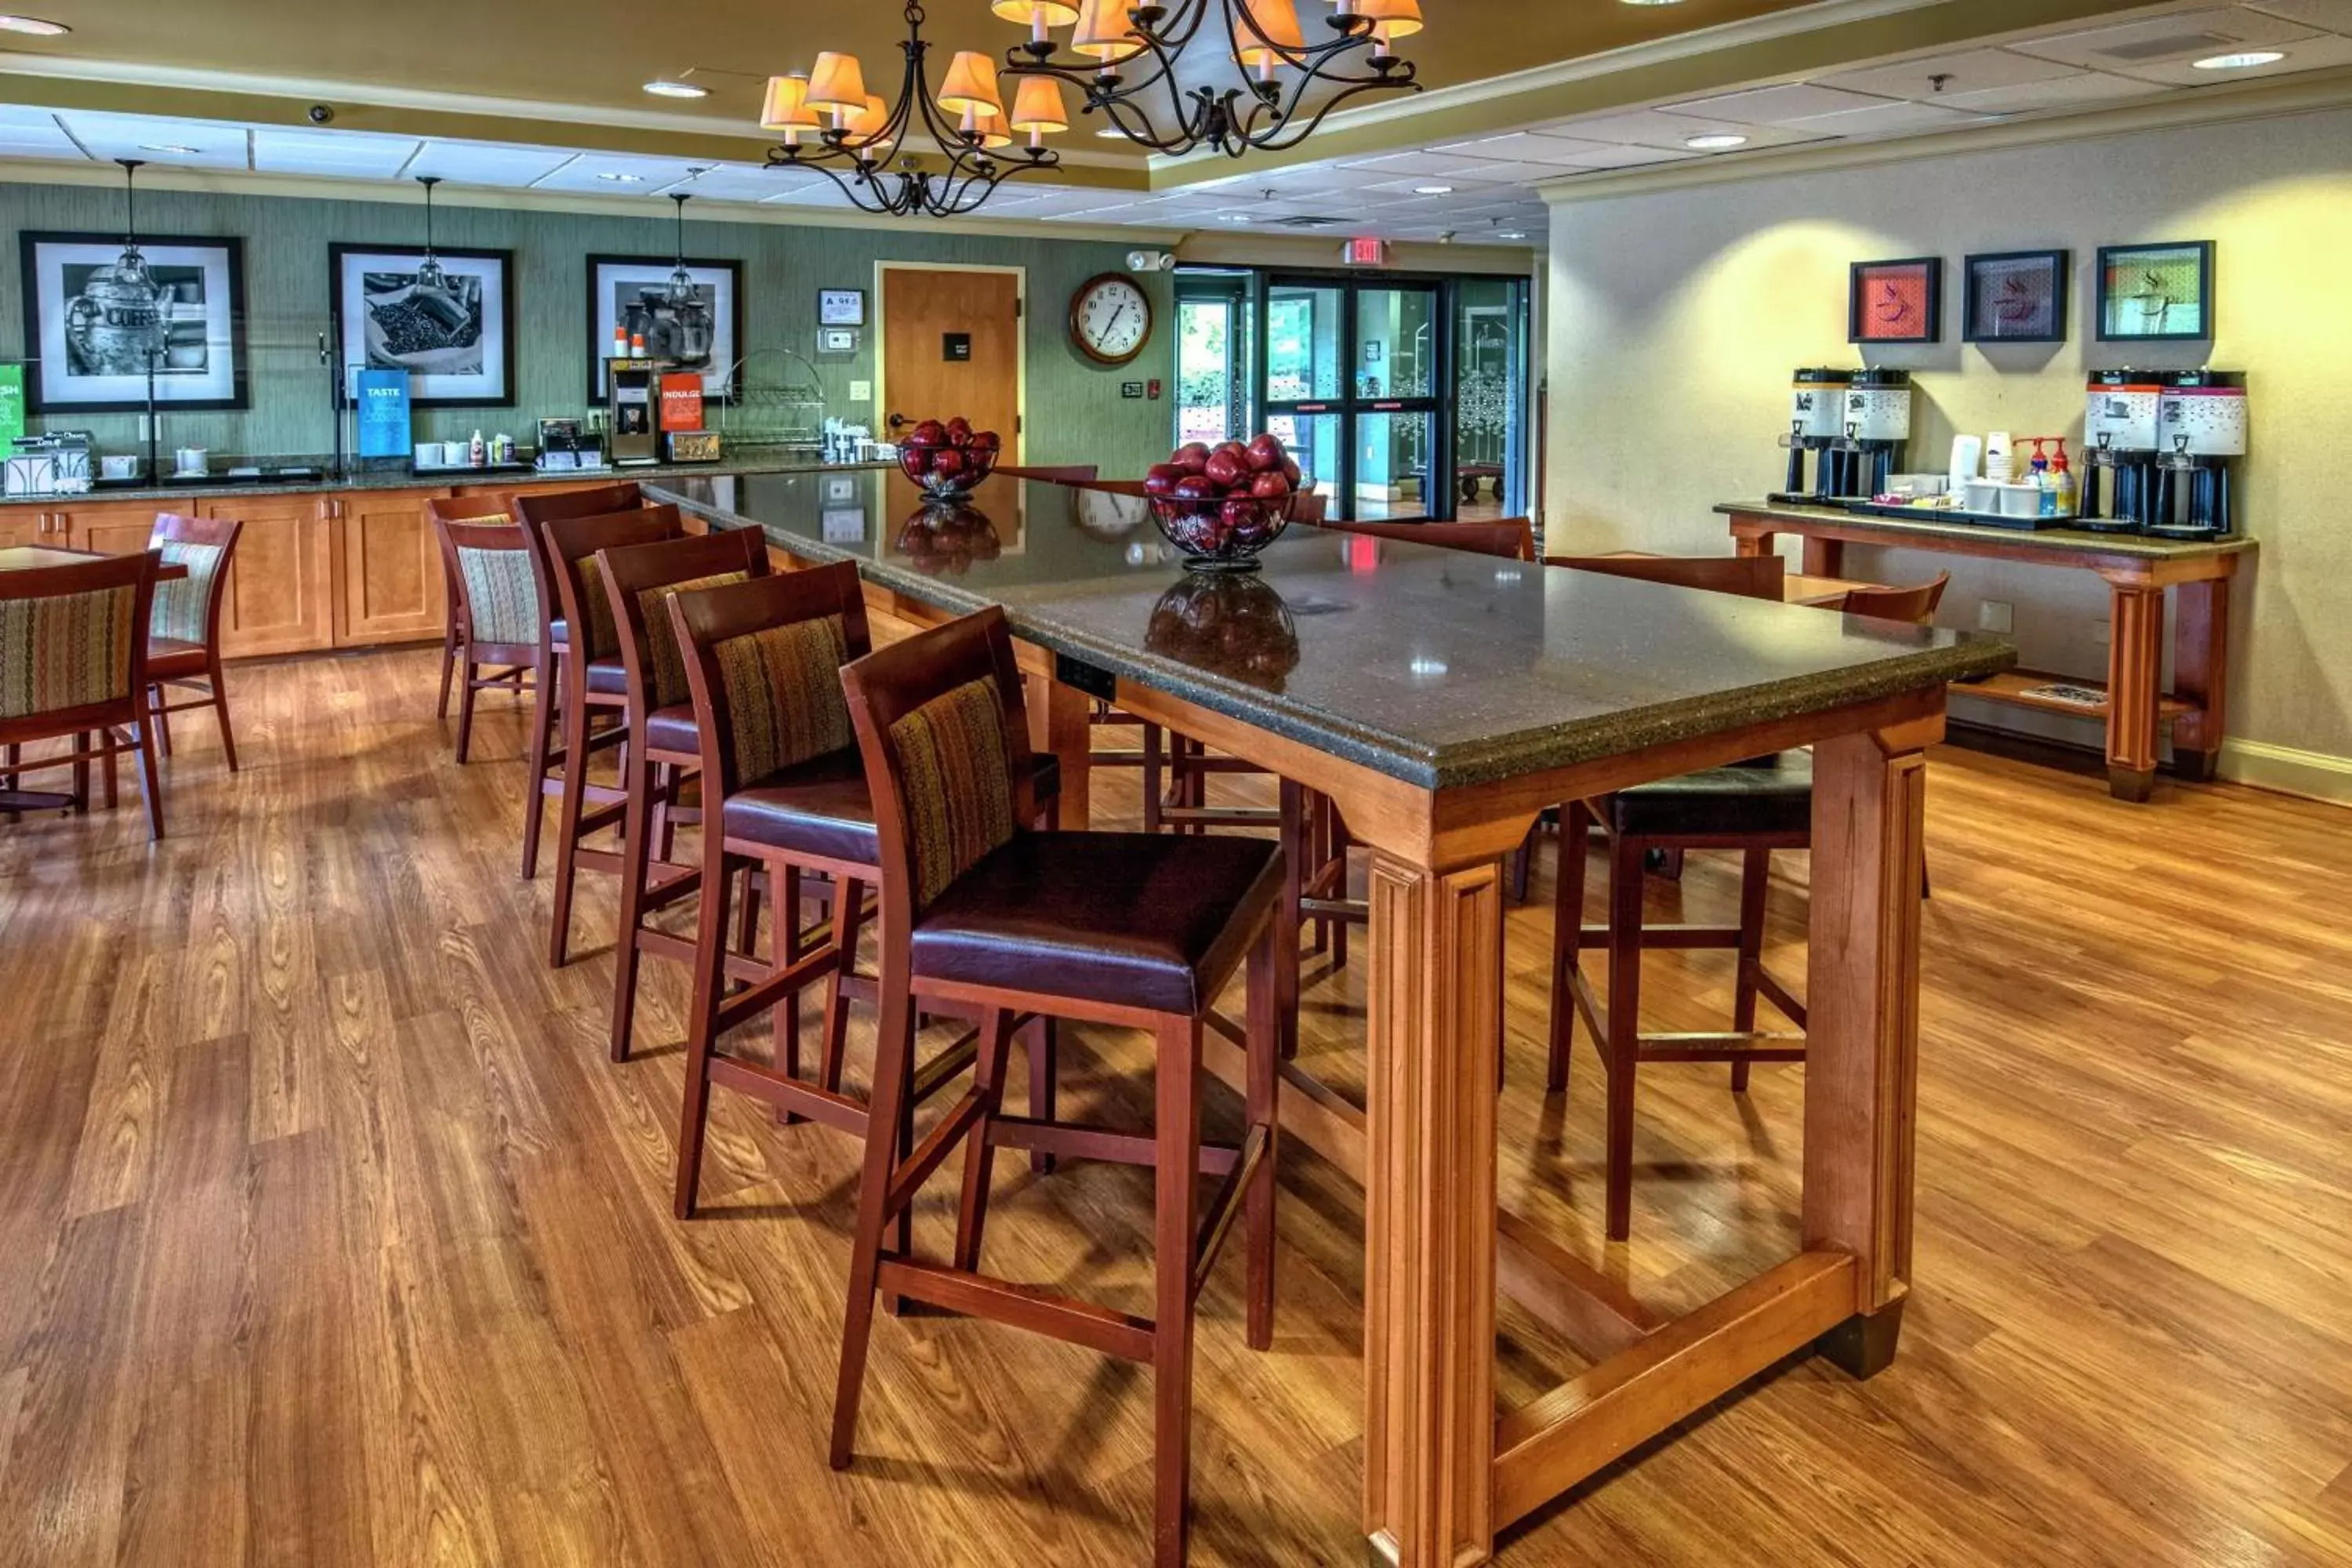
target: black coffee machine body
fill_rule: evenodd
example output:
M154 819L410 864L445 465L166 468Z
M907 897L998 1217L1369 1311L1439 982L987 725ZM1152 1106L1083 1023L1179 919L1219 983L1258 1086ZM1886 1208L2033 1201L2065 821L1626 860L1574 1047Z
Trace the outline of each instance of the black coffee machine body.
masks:
M1775 504L1826 504L1833 499L1854 494L1854 453L1838 445L1846 436L1846 395L1855 374L1849 369L1801 368L1793 373L1789 428L1780 439L1788 455L1784 489L1767 498Z
M2157 521L2162 375L2126 369L2091 372L2086 389L2084 436L2085 460L2078 508L2078 526L2094 531L2146 533Z
M2159 408L2159 447L2151 533L2164 537L2196 540L2225 537L2234 531L2233 468L2247 450L2249 414L2243 373L2202 370L2166 374Z
M1846 395L1845 428L1838 443L1840 449L1851 455L1852 473L1848 495L1867 500L1887 491L1891 475L1903 470L1912 419L1912 387L1908 370L1876 368L1854 372Z

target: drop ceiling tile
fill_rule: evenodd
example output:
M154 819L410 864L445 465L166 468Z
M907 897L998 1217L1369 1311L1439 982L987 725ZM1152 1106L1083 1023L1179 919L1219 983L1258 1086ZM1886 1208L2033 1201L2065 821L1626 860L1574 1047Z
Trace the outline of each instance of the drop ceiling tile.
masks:
M1884 100L1876 106L1789 122L1789 127L1825 136L1846 138L1927 133L1982 122L1986 116L1942 105Z
M244 126L221 122L71 110L58 115L69 134L96 159L135 157L165 166L242 169L248 167L247 133ZM187 152L158 151L167 147L194 149Z
M1822 77L1819 85L1885 97L1941 101L1946 96L2011 88L2065 78L2074 68L2000 48L1984 48L1942 55Z
M1595 142L1591 144L1600 150L1580 155L1578 164L1551 167L1545 171L1545 177L1641 166L1685 160L1701 155L1684 146L1666 148Z
M1411 174L1441 175L1458 174L1475 175L1478 172L1478 160L1462 156L1423 153L1404 153L1375 157L1347 160L1343 166L1360 170L1373 171L1381 175L1397 176Z
M2167 62L2183 62L2241 47L2284 44L2315 36L2310 28L2242 7L2213 7L2165 15L2112 26L2021 40L2008 46L2019 52L2078 67L2138 76Z
M428 140L407 169L410 176L436 175L455 184L517 187L530 185L581 155L568 150L508 144Z
M2081 106L2151 96L2163 89L2141 79L2094 72L2074 72L2065 76L2031 83L1948 95L1939 102L1948 107L1985 113L2019 113Z
M58 125L54 113L24 106L0 105L0 155L78 160L85 155Z
M1666 111L1747 125L1784 124L1838 113L1868 110L1884 102L1884 98L1823 86L1800 83L1760 88L1662 106Z
M787 171L772 170L757 165L716 165L695 176L678 181L656 190L655 194L667 197L683 193L699 200L718 202L758 202L778 193L780 180L799 177Z
M533 188L542 191L604 195L649 195L687 179L695 168L703 166L698 162L591 152L555 169L533 182Z
M828 180L817 175L804 175L802 183L765 198L761 205L849 210L853 206L848 198Z
M1804 133L1773 126L1753 125L1654 110L1644 110L1562 121L1558 129L1569 134L1595 141L1683 153L1691 137L1712 134L1737 134L1746 137L1748 148L1787 145L1814 139Z
M2352 65L2352 37L2328 33L2315 33L2295 40L2259 40L2258 47L2280 50L2285 58L2267 65L2222 70L2199 70L2190 60L2176 60L2133 68L2127 74L2144 83L2158 83L2179 87L2199 87L2252 79L2285 76L2303 71Z
M1360 188L1360 193L1378 193L1383 195L1456 195L1471 196L1487 193L1507 193L1513 187L1474 181L1459 176L1412 176L1402 179L1370 182ZM1451 190L1436 190L1434 186L1448 186Z
M380 133L260 126L252 132L252 161L254 169L263 173L387 179L399 175L422 145L416 138Z
M1452 145L1439 150L1465 157L1485 158L1547 166L1560 165L1591 166L1596 157L1604 157L1614 150L1612 142L1529 132L1524 132Z
M2340 33L2352 34L2352 0L2252 0L2250 8L2290 22Z

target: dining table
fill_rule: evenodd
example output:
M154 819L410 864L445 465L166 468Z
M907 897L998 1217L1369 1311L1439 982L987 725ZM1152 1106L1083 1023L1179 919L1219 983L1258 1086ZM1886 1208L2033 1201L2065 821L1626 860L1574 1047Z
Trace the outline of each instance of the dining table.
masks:
M964 497L929 505L901 475L714 475L647 487L713 529L759 528L780 566L856 561L874 614L919 626L1000 605L1020 642L1037 741L1060 759L1066 826L1087 824L1090 714L1098 702L1166 727L1328 798L1370 857L1366 1103L1354 1105L1286 1063L1280 1134L1313 1145L1363 1184L1366 1219L1363 1524L1367 1562L1405 1568L1470 1568L1493 1557L1496 1533L1785 1358L1811 1348L1858 1377L1892 1361L1911 1280L1926 750L1943 735L1946 686L2013 664L2006 640L1294 525L1246 572L1192 572L1155 527L1147 498L1102 486L995 476ZM1794 1252L1687 1314L1654 1311L1603 1269L1497 1202L1496 1099L1504 1020L1504 861L1547 809L1638 784L1798 746L1813 752L1801 1243ZM1496 1310L1505 1292L1591 1357L1585 1368L1509 1409L1496 1409ZM1242 1058L1231 1037L1213 1037L1212 1067L1232 1079Z

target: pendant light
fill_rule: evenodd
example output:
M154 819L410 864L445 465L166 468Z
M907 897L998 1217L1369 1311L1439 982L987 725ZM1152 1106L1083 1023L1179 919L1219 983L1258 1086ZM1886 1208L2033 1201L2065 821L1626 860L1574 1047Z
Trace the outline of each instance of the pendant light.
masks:
M425 192L425 255L414 276L409 299L420 309L436 319L445 330L456 330L467 322L470 313L451 288L447 275L437 258L435 246L434 191L442 178L432 174L415 177Z

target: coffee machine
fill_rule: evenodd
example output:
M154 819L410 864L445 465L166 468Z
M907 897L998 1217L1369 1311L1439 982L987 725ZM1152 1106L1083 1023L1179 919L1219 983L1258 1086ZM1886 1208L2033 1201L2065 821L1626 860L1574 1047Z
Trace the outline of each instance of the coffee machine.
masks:
M1886 490L1891 474L1901 470L1911 426L1912 391L1908 370L1875 368L1853 372L1845 399L1845 428L1835 447L1849 455L1852 467L1851 483L1843 494L1866 500Z
M2167 374L2163 378L2158 417L2159 437L2155 505L2149 531L2166 538L2216 539L2233 532L2232 465L2247 452L2248 408L2243 373L2202 370Z
M1824 367L1798 369L1792 378L1790 428L1780 440L1789 453L1784 491L1767 498L1773 503L1826 505L1832 498L1853 494L1853 453L1836 449L1836 443L1845 433L1846 394L1854 372ZM1812 480L1807 483L1807 454L1812 454Z
M2092 372L2087 382L2084 434L2086 458L2078 507L2079 527L2095 531L2145 533L2156 520L2161 380L2158 374L2125 369Z

